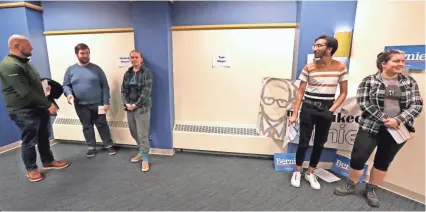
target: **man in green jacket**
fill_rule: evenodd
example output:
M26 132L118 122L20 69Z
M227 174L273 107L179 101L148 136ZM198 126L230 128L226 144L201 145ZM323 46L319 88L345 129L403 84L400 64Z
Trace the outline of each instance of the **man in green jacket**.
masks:
M27 171L27 176L29 180L34 182L42 180L43 176L39 171L36 164L37 156L35 146L37 145L38 149L44 169L61 169L68 166L67 161L56 161L50 149L48 125L49 123L50 115L56 115L56 106L46 98L41 81L40 76L33 65L29 61L28 57L32 56L32 45L26 37L19 35L12 35L9 39L8 43L9 53L0 64L0 80L2 87L2 92L10 118L13 120L20 130L22 135L21 153L24 164Z

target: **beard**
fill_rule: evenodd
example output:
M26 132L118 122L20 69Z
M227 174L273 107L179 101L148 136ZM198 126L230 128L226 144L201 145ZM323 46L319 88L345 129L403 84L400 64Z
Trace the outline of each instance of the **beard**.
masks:
M326 52L324 51L320 51L322 52L314 53L315 58L321 58L325 56L326 54Z
M79 62L83 64L87 64L90 60L90 58L78 58Z

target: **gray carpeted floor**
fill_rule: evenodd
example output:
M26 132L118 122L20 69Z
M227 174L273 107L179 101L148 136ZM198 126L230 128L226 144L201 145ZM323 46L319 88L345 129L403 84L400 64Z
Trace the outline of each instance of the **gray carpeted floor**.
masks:
M303 180L300 188L293 188L289 182L290 174L284 173L276 173L270 160L176 152L175 156L151 156L152 167L149 173L142 173L138 164L129 163L129 159L136 153L137 149L127 148L121 148L116 156L110 156L105 152L101 152L95 157L91 159L85 158L86 149L84 145L64 143L60 143L52 146L56 158L69 160L72 164L68 168L61 170L52 170L46 173L46 177L42 182L34 183L27 181L20 156L20 148L0 155L0 168L1 172L0 185L0 210L160 210L316 210L373 210L365 202L361 196L338 197L332 193L335 186L341 183L329 184L321 181L322 189L318 191L311 189L307 182ZM381 207L376 210L425 210L425 206L386 191L381 190L377 192L381 200Z

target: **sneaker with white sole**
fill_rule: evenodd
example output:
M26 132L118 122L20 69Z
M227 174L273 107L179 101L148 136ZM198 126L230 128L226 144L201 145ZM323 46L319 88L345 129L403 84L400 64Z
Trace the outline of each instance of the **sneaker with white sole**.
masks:
M305 173L305 178L310 184L313 189L318 190L321 188L321 187L317 179L317 176L316 175L312 173L312 174Z
M295 187L300 187L300 185L301 173L299 172L294 172L291 179L291 185Z

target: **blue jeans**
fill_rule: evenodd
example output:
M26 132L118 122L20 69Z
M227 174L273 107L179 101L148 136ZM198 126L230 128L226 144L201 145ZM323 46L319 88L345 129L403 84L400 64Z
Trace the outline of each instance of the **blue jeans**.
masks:
M50 119L49 113L47 110L39 109L32 109L30 110L22 111L12 114L10 114L10 118L13 120L20 130L22 143L21 146L21 156L23 160L26 170L29 171L37 169L37 163L36 165L37 156L35 146L37 145L38 150L43 164L48 164L54 161L54 156L50 149L49 135L49 131L48 131Z

